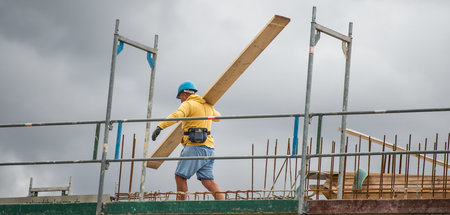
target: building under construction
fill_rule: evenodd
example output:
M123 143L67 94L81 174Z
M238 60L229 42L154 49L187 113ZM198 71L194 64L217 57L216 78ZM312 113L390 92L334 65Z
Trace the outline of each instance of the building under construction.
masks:
M304 113L185 118L157 119L151 117L154 79L158 52L158 39L156 35L153 48L127 38L119 34L119 21L116 22L112 55L110 86L105 120L49 123L0 124L0 128L97 124L93 160L17 162L0 163L1 166L79 164L101 163L98 194L88 195L72 195L72 178L66 187L36 187L31 177L27 197L0 199L0 214L219 214L426 214L450 214L450 180L448 176L450 148L450 134L445 134L447 141L439 142L439 133L432 139L419 143L413 142L410 136L408 142L388 142L385 137L375 137L357 131L347 127L347 115L373 115L409 113L448 112L450 108L411 109L377 111L373 110L352 112L347 110L352 42L352 23L349 23L349 34L341 34L316 22L316 11L313 7L311 27L305 109ZM169 156L179 144L182 136L181 123L177 125L169 135L152 154L148 155L150 122L170 120L174 121L226 119L289 118L295 119L294 136L282 145L278 140L274 142L267 141L264 155L255 155L253 146L249 156L198 157L183 158ZM226 201L213 201L212 192L187 192L187 201L176 201L177 192L146 192L144 186L146 168L158 169L162 163L168 160L187 160L185 159L246 160L252 162L251 187L245 190L224 190ZM146 52L152 72L149 93L148 111L146 119L120 120L111 120L112 90L114 82L115 60L125 44ZM341 40L346 62L345 71L344 95L342 111L318 113L310 112L311 84L312 80L314 49L322 34ZM213 106L239 77L289 23L291 19L281 16L274 16L202 97ZM143 159L134 157L136 138L133 138L133 153L131 158L123 158L124 137L121 133L121 126L126 123L146 123ZM340 140L325 143L321 134L322 119L328 116L341 116ZM105 194L103 190L105 173L110 165L120 165L120 171L117 182L118 188L114 194ZM115 159L107 159L110 127L116 124L118 129L116 145ZM138 192L131 192L134 163L142 164L141 186ZM102 158L96 159L101 125L104 125ZM317 137L308 137L310 120L318 120ZM263 186L254 186L255 169L264 173ZM122 181L122 173L126 174L123 163L131 163L130 183ZM61 192L61 196L41 196L46 192ZM304 120L303 129L299 129L300 119ZM331 146L330 151L324 150L324 144ZM303 131L303 135L298 134L299 130Z

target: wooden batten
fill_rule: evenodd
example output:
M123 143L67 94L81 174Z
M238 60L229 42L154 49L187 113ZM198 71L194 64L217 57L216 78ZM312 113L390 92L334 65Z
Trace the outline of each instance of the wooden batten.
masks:
M439 198L450 198L450 187L446 186L450 183L450 178L443 176L421 175L408 175L408 180L405 180L405 174L398 174L386 173L382 174L378 173L370 173L364 181L362 182L361 189L354 189L355 172L347 172L344 179L343 194L343 199L400 199ZM307 179L312 181L309 186L309 190L311 193L307 196L310 198L316 195L322 195L329 199L337 199L338 172L324 172L310 171L308 175ZM315 179L320 179L320 181Z
M290 19L282 16L275 15L267 25L263 29L253 40L240 54L226 70L216 81L205 93L203 97L208 103L214 105L225 93L240 76L263 51L270 43L284 28L290 21Z
M203 97L208 103L214 105L226 92L251 64L262 52L270 43L284 28L290 21L290 19L282 16L275 15L256 37L251 42L216 81L205 93ZM162 143L157 148L150 157L152 158L157 157L168 157L179 144L182 136L181 122L176 127ZM147 161L147 167L155 169L159 168L163 161Z
M176 126L166 138L157 148L151 155L150 157L152 158L159 157L167 157L173 152L180 142L181 139L183 135L182 132L182 124L178 122ZM158 169L159 167L163 162L164 161L147 161L147 167L149 168Z

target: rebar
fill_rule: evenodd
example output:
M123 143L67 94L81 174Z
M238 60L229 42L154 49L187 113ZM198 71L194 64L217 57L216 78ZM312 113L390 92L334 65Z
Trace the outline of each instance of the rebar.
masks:
M381 157L381 167L380 174L379 195L379 199L382 199L383 181L384 178L383 175L385 173L386 163L387 156L383 154ZM385 135L383 138L383 142L382 151L384 154L385 150L385 146L386 144L385 139Z
M254 189L254 159L251 159L252 170L251 171L251 190L253 191ZM252 156L254 156L254 144L252 144ZM253 193L252 194L252 200L253 198Z
M385 155L381 157L383 158L382 161L382 166L383 164L382 171L383 169L382 173L386 173L386 164L387 156ZM385 151L386 143L385 134L383 137L382 152L384 153Z
M396 167L396 155L392 155L392 167L391 188L391 198L394 199L395 193L395 188L394 190L395 185L395 181ZM397 135L395 135L394 147L393 151L396 151L397 149Z
M285 178L284 182L283 189L286 190L287 176L288 166L290 158L286 158L285 161L286 164L285 169ZM288 141L287 148L287 155L290 155L290 146ZM283 198L285 195L285 193L283 193Z
M312 138L310 138L309 147L307 147L307 153L305 154L310 155L312 154ZM307 159L307 167L309 173L311 169L311 159ZM309 183L309 182L310 181L306 182ZM309 185L308 183L307 187ZM306 178L306 175L305 176Z
M268 158L266 158L265 161L265 169L264 184L264 190L266 190L267 174L267 168L268 162ZM266 154L266 156L268 156L269 150L269 138L267 141ZM265 198L265 191L263 195L264 195Z
M447 188L448 172L448 168L445 168L444 171L445 172L444 177L445 175L444 180L444 198L446 198L447 194ZM445 161L445 166L448 167L449 161L449 153L445 153L444 156L445 154L444 163ZM444 149L448 151L449 151L450 145L450 134L449 132L447 145Z
M309 189L306 189L310 186L309 181L309 180L305 180L303 181L304 191L303 193L307 195L307 190ZM307 159L306 166L306 170L307 168L306 172L308 172L311 172L311 168L310 163L311 163L311 159ZM312 147L311 141L310 140L310 145L306 147L306 154L307 156L310 155L311 150L312 151L311 147ZM301 173L300 175L301 179L306 178L306 173L305 173L304 177L303 178ZM303 180L299 180L301 181Z
M131 162L130 176L129 189L130 194L132 189L132 184L134 169L134 162ZM135 153L136 141L136 134L134 134L133 137L133 142L132 155L132 159L136 158L135 157Z
M417 167L417 173L416 182L418 188L419 185L418 183L419 181L420 165L420 161L421 157L419 156L417 156L418 160ZM420 153L421 149L421 143L419 143L419 147L418 150ZM415 194L418 195L420 194Z
M319 185L321 171L322 159L320 156L318 159L318 170L316 184L316 200L319 200L320 187L320 183ZM317 152L319 152L315 154L322 154L323 142L321 141Z
M330 169L331 174L330 178L330 181L333 181L334 162L334 157L329 158L331 159L330 166L331 164ZM332 148L331 153L334 154L335 152L335 143L336 142L332 141ZM346 161L347 156L345 156L344 163L344 179L345 177ZM333 189L332 185L329 190L329 194L330 196ZM345 152L347 152L347 146L346 144Z
M120 193L121 180L122 172L122 162L120 162L119 174L118 187L117 193ZM123 159L123 155L124 143L124 135L122 135L122 142L121 155L121 159Z
M433 155L432 172L432 198L434 198L435 192L435 184L436 168L436 164L437 154L435 154ZM436 140L434 144L434 150L437 150L438 144L438 134L436 134Z
M181 194L186 195L188 200L209 200L213 196L212 192L206 191L208 192L144 192L144 199L156 201L160 200L161 201L170 201L175 199L176 195ZM262 194L268 190L237 190L235 191L229 190L223 192L227 200L243 200L260 199L264 198ZM127 200L134 201L139 199L139 191L134 193L117 193L118 197L117 197L112 200L116 201ZM283 197L279 195L274 195L273 199L294 199L291 197ZM287 192L291 192L294 190L273 190L277 193ZM251 197L253 193L254 198Z
M354 173L357 173L357 167L356 169L357 163L357 157L359 157L359 155L355 155L354 162ZM356 191L353 187L352 185L352 189L353 197L354 199L356 195L355 192ZM342 183L342 188L344 192L345 189L345 180L343 180ZM355 145L355 153L356 153L358 148L356 144Z
M423 161L422 172L422 176L421 191L421 196L423 196L424 177L425 165L425 158ZM424 149L425 153L427 150L427 138L425 138L425 142Z
M368 176L370 176L371 159L371 158L370 154L369 156L368 154L368 168L367 166L368 171L366 172L368 172ZM367 177L367 193L366 197L368 200L369 196L369 189L370 181L370 177ZM371 152L371 144L372 142L370 137L369 136L369 141L368 152Z
M404 188L406 193L408 189L409 177L409 171L410 159L410 155L406 155L405 162L405 186ZM409 140L406 146L407 151L410 151L411 149L411 133L409 136ZM405 195L405 198L409 197L407 196L409 195Z
M360 191L358 189L360 184L358 183L360 183L359 180L360 170L359 172L360 166L361 155L358 155L358 166L356 174L356 189L355 193ZM361 152L361 140L359 140L358 147L358 152Z
M299 173L298 172L298 159L296 156L295 161L295 174L294 183L294 187L297 187L297 181ZM294 155L298 155L298 146L296 149L296 154ZM297 141L298 143L298 139L297 137Z
M282 165L280 169L277 174L277 175L274 180L273 184L270 190L273 190L275 187L276 182L277 182L279 177L281 174L281 173L283 170L287 162L287 159L290 157L288 156L284 158L286 159L285 160Z
M292 158L289 158L289 171L290 179L289 184L291 185L293 183L292 170ZM295 196L295 193L289 193L289 195ZM290 145L290 138L288 138L288 145ZM296 154L294 150L295 149L291 149L293 150L293 155L294 153ZM289 154L291 152L288 152L288 156Z
M402 169L403 155L400 154L399 157L400 157L399 162L399 166L398 164L399 169L398 174L401 174L402 170L401 172Z
M272 184L275 184L275 180L276 164L276 157L274 160L273 178L273 180ZM277 155L277 151L278 141L276 138L274 153L275 157Z

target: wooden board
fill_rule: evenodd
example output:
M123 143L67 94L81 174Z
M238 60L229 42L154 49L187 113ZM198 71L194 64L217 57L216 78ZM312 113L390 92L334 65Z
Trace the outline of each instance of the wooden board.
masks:
M290 21L290 19L282 16L275 15L269 22L240 54L218 79L205 93L203 97L208 103L214 105L225 93L240 76L271 42L284 28ZM162 143L157 148L150 157L152 158L157 157L168 157L179 144L182 137L181 122L176 127ZM155 169L159 168L163 161L147 161L147 167Z
M157 157L168 157L175 149L179 144L183 136L182 129L182 124L177 122L176 126L160 145L157 148L152 154L150 157L152 158ZM147 167L149 168L158 169L159 167L163 162L164 161L147 161Z
M370 173L367 178L363 181L360 189L354 189L354 184L355 172L345 172L344 186L343 190L345 199L391 199L414 198L450 198L450 178L445 175L412 175L383 173ZM328 199L337 199L338 172L324 172L312 171L307 173L307 180L309 180L309 190L308 198L316 197L317 200L321 194Z
M285 26L289 23L290 19L282 16L275 15L267 25L263 29L253 40L241 53L227 69L206 92L203 96L207 103L214 105L225 93L231 86L240 76L251 64L262 52L279 33L283 30Z

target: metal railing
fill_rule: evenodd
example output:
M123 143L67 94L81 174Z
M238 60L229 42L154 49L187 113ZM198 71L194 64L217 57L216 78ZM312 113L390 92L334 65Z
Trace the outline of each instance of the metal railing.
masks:
M110 124L118 123L120 121L124 123L149 122L174 121L200 120L223 119L252 119L275 118L305 117L305 114L290 113L292 114L272 114L250 115L221 116L213 117L195 117L173 118L162 118L140 119L132 119L110 120ZM450 111L450 108L426 108L424 109L407 109L385 110L356 111L340 112L323 112L311 113L309 114L310 118L320 116L329 116L352 115L365 115L384 114L407 113L439 112L446 112ZM70 125L78 125L95 124L100 123L105 124L105 120L97 120L95 121L77 121L55 122L22 123L4 124L0 124L0 128L23 127L53 126Z
M195 157L151 158L117 159L104 159L103 162L108 165L111 163L124 162L157 161L164 160L164 161L187 160L201 159L220 160L256 159L262 159L303 158L302 161L308 160L312 158L327 157L334 157L382 155L401 154L436 154L449 153L449 150L435 150L433 151L420 151L370 152L319 154L306 154L304 157L293 152L292 155L276 155L254 156L227 156L205 157ZM224 120L231 119L253 119L276 118L288 118L303 117L306 115L300 114L267 114L263 115L251 115L231 116L209 117L196 117L174 118L169 119L165 118L141 119L132 119L110 120L110 125L120 122L125 123L154 122L152 121L175 121L198 120L205 120L220 119ZM310 113L308 118L329 116L350 115L386 114L436 112L446 112L450 111L450 108L428 108L426 109L385 110L363 111L337 112ZM53 122L31 123L24 123L4 124L0 125L0 128L23 127L54 126L79 125L105 123L105 121L70 121L66 122ZM69 160L65 161L40 161L18 162L4 162L0 163L0 166L38 165L78 164L101 163L103 160ZM300 184L304 184L305 174L300 174ZM317 129L319 133L321 129L320 125Z

